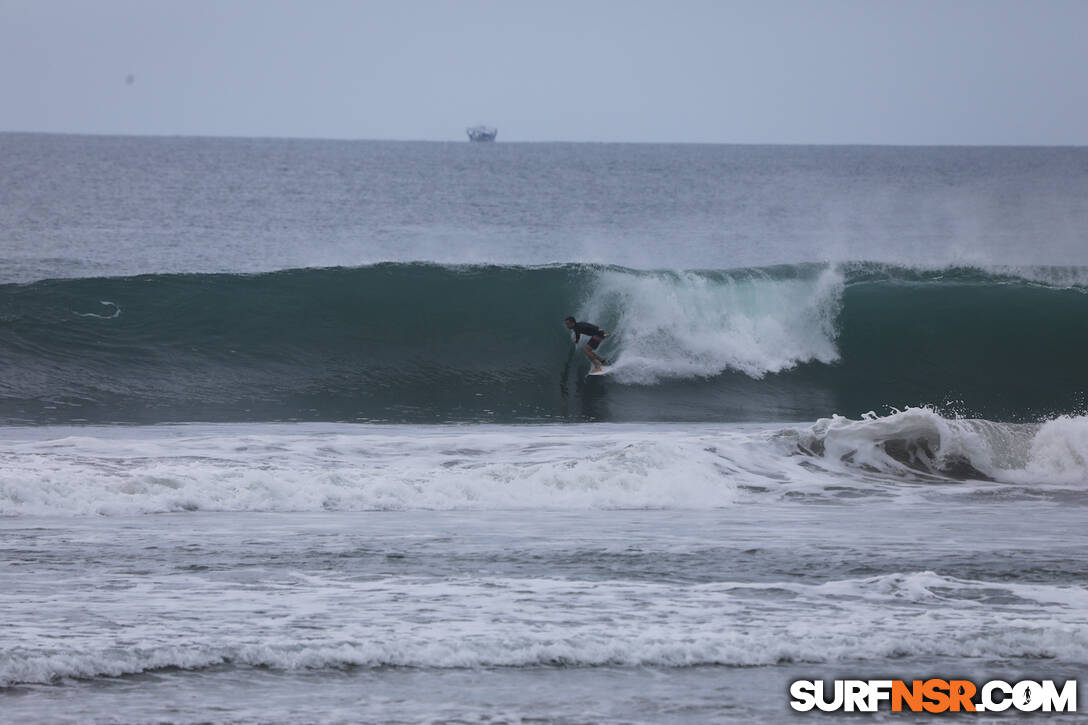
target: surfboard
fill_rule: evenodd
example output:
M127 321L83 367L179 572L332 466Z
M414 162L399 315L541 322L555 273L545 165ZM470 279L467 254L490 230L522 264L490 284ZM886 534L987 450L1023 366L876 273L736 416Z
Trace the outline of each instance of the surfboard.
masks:
M599 372L591 371L587 373L587 377L594 376L594 377L607 375L610 371L610 367L603 367Z

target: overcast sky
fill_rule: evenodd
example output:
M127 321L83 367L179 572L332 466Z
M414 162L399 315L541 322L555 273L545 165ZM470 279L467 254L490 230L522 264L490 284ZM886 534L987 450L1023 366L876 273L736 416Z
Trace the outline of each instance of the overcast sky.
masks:
M996 144L1088 144L1088 0L561 0L0 0L0 131L446 140L465 140L464 127L478 121L499 127L499 141L626 141L757 143Z

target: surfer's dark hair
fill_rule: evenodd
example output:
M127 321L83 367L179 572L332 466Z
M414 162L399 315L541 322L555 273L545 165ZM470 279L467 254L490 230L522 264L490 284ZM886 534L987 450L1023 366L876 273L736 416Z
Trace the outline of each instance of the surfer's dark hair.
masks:
M576 321L574 317L572 316L567 316L564 321L566 322L567 321L574 322Z

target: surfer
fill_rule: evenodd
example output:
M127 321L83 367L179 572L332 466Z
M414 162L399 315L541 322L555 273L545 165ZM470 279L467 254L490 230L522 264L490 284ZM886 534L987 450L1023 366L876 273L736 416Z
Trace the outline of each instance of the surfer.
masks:
M566 327L574 332L573 344L577 345L581 336L585 335L590 338L584 348L584 352L593 365L593 374L602 372L601 365L610 365L611 363L597 354L596 350L604 339L611 336L602 329L588 322L577 322L574 317L569 316L564 319Z

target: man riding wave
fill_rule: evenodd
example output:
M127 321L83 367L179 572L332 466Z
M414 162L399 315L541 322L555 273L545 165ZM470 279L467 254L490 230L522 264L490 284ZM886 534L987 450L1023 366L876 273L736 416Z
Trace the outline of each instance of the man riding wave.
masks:
M590 338L583 350L593 365L592 373L602 373L601 365L610 365L611 363L597 354L596 350L604 339L611 335L595 325L587 322L578 322L571 315L564 319L566 327L574 332L573 344L577 345L581 336L585 335Z

